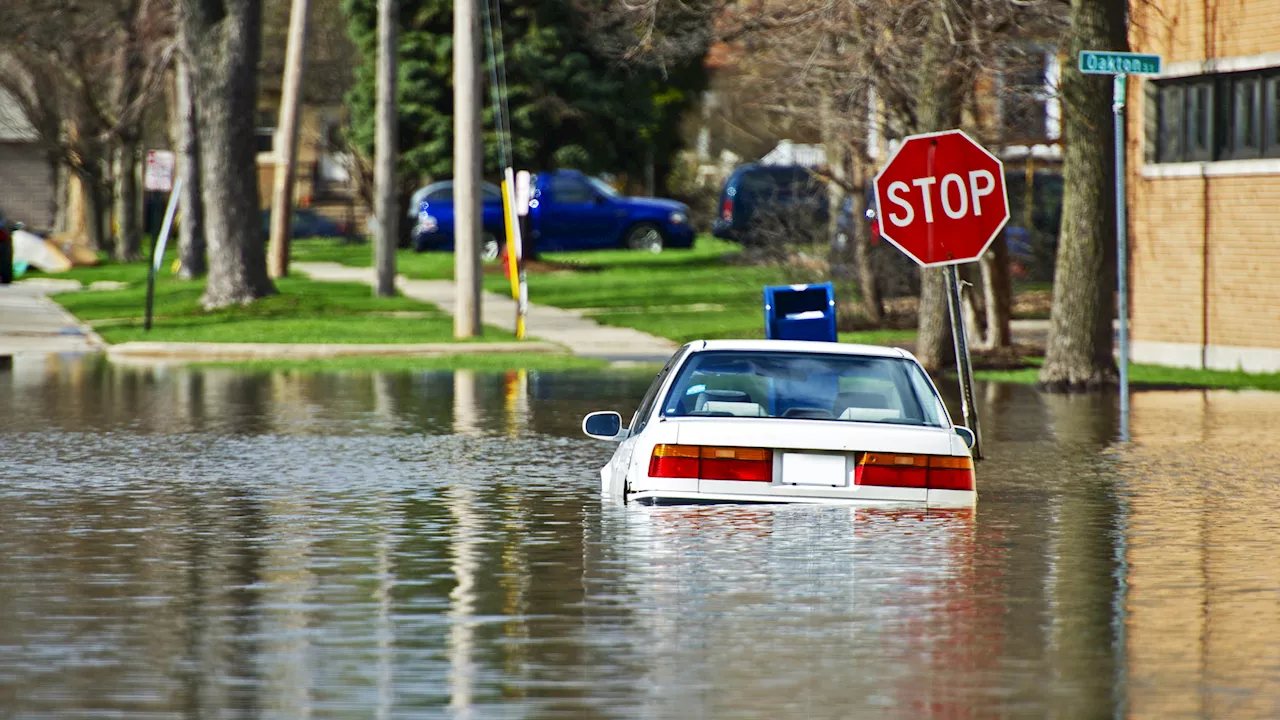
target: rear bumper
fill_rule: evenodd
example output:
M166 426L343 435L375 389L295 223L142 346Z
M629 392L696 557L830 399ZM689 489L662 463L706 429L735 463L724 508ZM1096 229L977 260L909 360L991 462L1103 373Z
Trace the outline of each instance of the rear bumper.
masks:
M887 507L926 507L926 503L902 501L820 497L801 497L777 495L767 495L662 491L642 491L628 495L627 501L645 505L727 504L812 504Z
M452 233L436 232L421 232L415 227L411 240L413 249L418 252L431 251L453 251L453 239Z
M736 240L736 234L732 221L728 221L721 219L713 221L712 230L712 235L718 238L730 240Z
M662 489L658 490L644 490L627 494L627 501L647 505L721 504L807 504L873 507L938 508L971 508L976 505L977 495L975 491L958 491L930 490L925 501L882 498L859 497L851 494L838 495L798 494L775 493L767 494L723 492L708 492Z

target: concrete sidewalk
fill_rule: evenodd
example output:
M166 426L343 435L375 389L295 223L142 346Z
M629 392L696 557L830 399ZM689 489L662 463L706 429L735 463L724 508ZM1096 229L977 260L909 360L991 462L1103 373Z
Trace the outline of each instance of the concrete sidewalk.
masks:
M11 285L0 285L0 357L29 353L81 353L101 350L104 344L96 334L59 305L48 298L47 294L79 289L81 284L75 281L48 279L22 281Z
M562 346L545 342L425 343L390 344L298 343L149 342L131 341L107 347L108 356L114 361L134 361L149 364L181 363L193 361L214 362L265 360L313 360L351 357L440 357L464 354L497 354L526 353L567 354Z
M577 356L619 361L666 361L678 347L674 342L633 329L601 325L578 311L529 303L527 329L530 336L564 346ZM449 280L410 280L397 276L397 287L405 296L435 305L451 315L455 312L455 283ZM294 262L290 267L319 281L374 283L374 271L370 268L356 268L328 262ZM515 330L515 302L510 297L483 291L481 310L483 323L511 331Z

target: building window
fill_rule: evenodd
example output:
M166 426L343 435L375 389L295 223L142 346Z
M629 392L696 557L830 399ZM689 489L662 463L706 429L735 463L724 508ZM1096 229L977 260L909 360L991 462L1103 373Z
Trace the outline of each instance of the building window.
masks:
M1183 159L1184 148L1183 119L1185 114L1184 101L1184 86L1177 84L1171 84L1158 88L1159 113L1159 125L1158 136L1160 141L1157 156L1159 162L1175 162Z
M1274 76L1266 78L1264 84L1263 103L1264 147L1266 155L1273 156L1280 156L1280 72Z
M277 123L277 112L260 110L256 113L255 138L256 152L260 154L274 152L274 135Z
M1188 85L1185 89L1185 123L1186 133L1184 147L1186 159L1196 161L1206 161L1214 159L1214 81L1200 81Z
M998 96L1001 119L1005 140L1023 144L1041 143L1052 137L1049 126L1051 110L1048 100L1054 94L1056 78L1051 77L1057 70L1052 64L1057 58L1034 45L1006 47L1001 58L1000 85Z
M1157 109L1156 162L1187 162L1280 157L1280 67L1262 71L1205 75L1155 82Z
M1232 123L1230 127L1229 154L1233 159L1252 158L1260 157L1262 145L1261 96L1262 78L1258 76L1248 76L1231 81L1232 99Z

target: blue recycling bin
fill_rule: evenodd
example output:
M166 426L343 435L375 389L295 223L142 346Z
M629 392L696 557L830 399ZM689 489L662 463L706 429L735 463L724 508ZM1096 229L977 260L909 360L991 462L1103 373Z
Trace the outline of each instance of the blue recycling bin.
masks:
M834 290L832 283L822 283L782 286L766 286L764 290L764 301L766 338L771 339L837 342Z

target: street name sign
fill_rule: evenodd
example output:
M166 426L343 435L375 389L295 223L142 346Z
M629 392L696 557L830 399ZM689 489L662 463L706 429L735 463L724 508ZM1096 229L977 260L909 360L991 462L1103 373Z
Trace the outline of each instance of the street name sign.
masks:
M1131 74L1152 75L1161 73L1162 59L1160 55L1105 51L1082 51L1079 56L1079 71L1086 74L1097 74L1120 75Z
M1010 213L1002 162L959 129L906 137L874 181L874 187L881 234L920 265L926 267L948 265L976 261L994 240L1010 218Z

